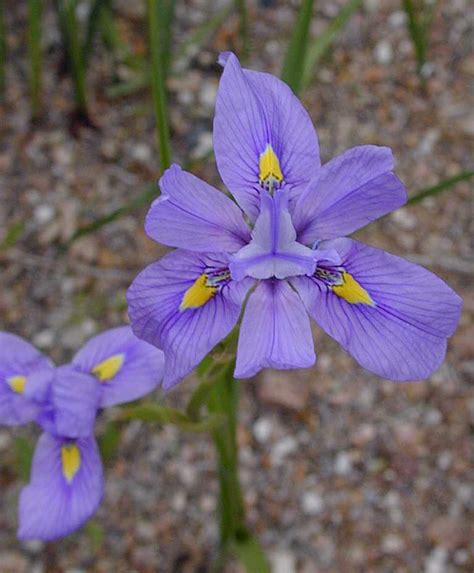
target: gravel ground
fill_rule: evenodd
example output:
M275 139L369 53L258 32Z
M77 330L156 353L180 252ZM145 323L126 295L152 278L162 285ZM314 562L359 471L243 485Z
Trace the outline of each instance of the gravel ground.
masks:
M315 327L318 363L310 370L287 373L267 371L255 379L243 382L239 433L242 480L250 525L258 534L276 573L406 572L447 573L474 571L474 446L472 433L474 412L474 330L472 189L464 182L451 191L394 213L357 234L365 241L424 264L446 279L465 299L460 327L450 342L446 362L427 382L399 384L381 380L362 370L331 340ZM25 53L25 6L17 2L8 13L10 61L6 104L0 107L0 244L11 225L22 225L22 238L13 246L0 250L0 328L23 335L61 363L94 333L126 321L125 290L138 270L164 252L143 234L143 209L63 248L78 227L130 200L158 177L152 110L147 93L111 101L105 88L112 83L111 62L100 50L89 76L95 130L71 124L72 95L68 80L58 76L59 57L56 23L49 8L45 12L47 60L43 119L33 130L30 126ZM433 27L426 89L421 88L400 2L369 0L349 24L303 98L318 129L323 161L351 146L371 142L393 147L398 171L411 193L469 167L473 151L474 119L468 91L474 72L469 3L463 0L442 1ZM17 436L35 438L35 429L0 430L0 573L45 572L207 572L218 540L214 520L216 491L213 450L207 438L133 422L122 431L116 450L108 458L106 497L92 525L61 542L20 544L15 537L17 496L23 483L15 463L14 442ZM170 80L171 122L176 161L204 156L210 150L213 109L218 77L215 54L236 42L237 21L230 18L216 36ZM278 73L295 12L289 3L280 2L269 10L252 3L250 13L252 45L251 68ZM137 51L143 49L142 5L121 1L120 30ZM200 0L178 3L178 41L209 16L215 4ZM343 2L318 2L312 33L318 34ZM183 406L195 383L191 377L170 394L157 397L170 405ZM193 161L196 174L220 186L213 161Z

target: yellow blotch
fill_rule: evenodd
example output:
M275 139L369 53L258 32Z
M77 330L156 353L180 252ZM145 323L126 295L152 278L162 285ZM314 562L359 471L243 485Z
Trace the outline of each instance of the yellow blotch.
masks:
M125 357L124 354L118 354L110 357L106 359L98 364L92 369L92 373L102 382L108 381L115 377L121 368L124 362Z
M25 376L17 375L16 376L10 377L7 381L11 389L15 392L19 394L23 394L26 386L27 379Z
M280 166L280 162L271 145L269 143L264 151L259 158L259 179L261 184L264 185L267 183L271 186L275 182L281 183L284 178Z
M186 290L179 308L182 311L188 309L193 309L198 308L204 305L215 295L218 290L218 287L207 284L207 277L205 273L198 277L191 287Z
M367 291L354 279L352 275L345 271L342 271L342 284L333 286L331 288L336 295L342 298L347 302L351 304L364 304L373 306L375 304Z
M63 475L70 484L79 470L81 465L81 454L79 448L74 444L68 444L61 447L61 455L62 471Z

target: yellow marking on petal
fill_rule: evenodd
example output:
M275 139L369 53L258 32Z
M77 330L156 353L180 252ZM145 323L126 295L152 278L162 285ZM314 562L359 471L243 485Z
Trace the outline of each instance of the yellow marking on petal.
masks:
M369 294L353 277L350 273L343 271L342 274L342 283L339 285L335 285L331 287L334 293L338 296L342 298L347 302L351 304L364 304L373 306L375 304Z
M108 381L115 377L121 368L124 362L125 357L124 354L116 354L104 360L98 364L92 369L92 373L102 382Z
M79 470L81 465L81 454L79 448L74 444L68 444L61 447L61 455L62 471L63 475L70 484Z
M280 162L271 145L269 143L264 151L259 158L259 179L262 186L266 183L272 188L274 182L281 183L284 178L280 166Z
M208 284L208 276L204 273L198 277L191 287L188 288L185 292L179 308L180 312L187 309L193 309L201 307L207 303L218 291L218 287L214 286Z
M7 382L12 390L17 393L19 394L23 394L26 386L27 378L24 376L20 375L16 375L7 379Z

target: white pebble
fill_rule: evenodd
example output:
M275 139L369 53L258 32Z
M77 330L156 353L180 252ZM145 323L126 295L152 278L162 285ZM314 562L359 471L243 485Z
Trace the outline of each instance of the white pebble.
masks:
M301 501L302 508L304 513L308 515L318 515L323 512L324 506L324 502L322 496L314 492L307 492L303 494Z
M253 428L253 433L256 440L260 443L266 443L269 439L273 431L273 426L272 421L268 418L260 418L254 423Z
M381 40L376 46L374 51L374 55L377 62L384 65L391 63L393 59L393 50L391 44L385 40Z
M352 470L352 463L351 456L346 452L339 452L337 455L334 466L334 470L337 475L348 475Z

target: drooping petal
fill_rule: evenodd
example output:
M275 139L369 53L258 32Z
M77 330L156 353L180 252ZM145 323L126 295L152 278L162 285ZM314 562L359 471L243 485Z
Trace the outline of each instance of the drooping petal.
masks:
M292 215L299 241L305 244L310 244L319 239L332 239L345 236L399 207L406 202L407 195L403 184L392 172L394 165L392 152L389 148L370 145L365 145L350 149L327 163L322 168L319 177L313 180L299 197Z
M67 365L56 368L46 404L42 409L37 419L45 431L60 437L71 438L87 437L92 434L100 398L100 388L94 376L76 370L72 365Z
M315 269L314 254L312 250L296 241L296 232L293 226L288 208L287 192L278 189L272 198L266 191L261 192L261 209L252 234L252 241L231 257L230 269L233 279L240 280L247 275L257 279L266 279L272 277L281 279L291 276L307 274L311 275Z
M38 442L34 456L30 483L22 491L20 496L18 537L23 540L39 540L48 541L62 537L71 533L82 526L95 513L102 499L104 489L102 464L96 442L93 437L79 439L75 441L68 441L43 433Z
M342 281L333 279L340 271L325 271L318 277L318 269L314 278L296 277L290 280L298 291L311 315L324 330L335 339L365 368L382 377L402 381L428 378L439 366L445 357L447 338L454 332L459 318L462 301L442 280L424 268L382 251L349 239L338 239L327 243L341 254Z
M200 254L177 250L167 255L157 262L150 265L134 280L127 294L131 324L136 335L164 351L165 357L165 372L163 386L167 390L191 371L218 342L230 333L238 320L242 303L248 290L252 284L251 278L236 283L230 279L227 256L222 254Z
M260 283L250 297L245 310L239 337L235 375L238 379L254 376L261 368L289 369L309 367L316 361L309 319L303 304L299 297L286 281L271 279Z
M144 341L137 338L130 327L124 326L108 330L90 339L86 344L74 357L72 363L80 371L94 375L100 385L100 396L99 407L102 408L138 399L152 391L161 383L164 370L164 359L163 352Z
M320 168L319 149L316 134L308 114L289 87L274 76L241 68L239 61L233 53L221 54L219 61L224 67L217 96L214 124L214 146L217 165L223 180L242 208L254 221L259 213L259 190L283 185L289 190L291 203L309 181L318 174Z
M162 195L153 202L146 219L145 230L152 239L167 245L200 252L219 251L234 252L241 248L250 238L250 232L237 205L224 194L193 175L183 170L176 164L164 172L160 182Z
M54 367L48 358L26 341L15 335L0 331L0 423L7 425L17 425L26 423L35 419L39 411L39 404L27 394L32 382L32 377L41 371L52 372Z

